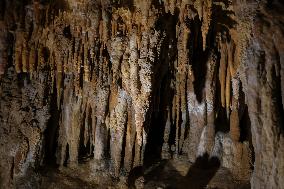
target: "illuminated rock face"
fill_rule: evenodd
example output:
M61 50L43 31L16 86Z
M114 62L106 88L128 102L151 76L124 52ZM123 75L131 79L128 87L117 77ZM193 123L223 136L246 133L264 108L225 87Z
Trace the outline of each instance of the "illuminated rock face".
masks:
M0 127L0 188L15 188L18 182L39 168L55 164L61 168L66 167L75 168L80 166L81 159L88 157L88 162L93 171L102 170L113 172L113 177L118 177L123 173L127 174L137 167L150 163L152 158L175 159L185 156L188 161L193 162L200 156L208 155L219 159L222 166L228 168L237 179L250 180L252 188L284 188L284 140L283 131L284 99L283 22L283 3L223 1L205 0L196 1L184 0L163 0L159 1L141 0L106 0L102 1L80 0L33 1L1 0L0 5Z

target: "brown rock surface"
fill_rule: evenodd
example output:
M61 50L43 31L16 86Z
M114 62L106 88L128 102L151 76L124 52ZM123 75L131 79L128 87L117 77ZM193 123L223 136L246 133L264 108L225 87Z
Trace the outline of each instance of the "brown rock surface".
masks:
M284 188L284 62L284 25L284 6L282 1L172 0L32 0L0 0L0 188L93 188L141 188L162 187L187 188L191 182L191 188L233 188L248 187L249 181L252 188ZM155 169L155 165L164 169Z

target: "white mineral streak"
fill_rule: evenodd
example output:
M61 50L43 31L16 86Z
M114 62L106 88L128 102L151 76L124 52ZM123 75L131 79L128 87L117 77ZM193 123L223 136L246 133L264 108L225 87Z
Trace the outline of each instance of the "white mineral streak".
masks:
M217 158L221 161L222 161L223 149L224 134L222 132L218 132L216 135L214 143L214 148L213 146L212 152L210 156L212 157L216 157Z
M206 139L207 133L205 133L209 131L207 131L207 127L204 127L202 131L201 136L199 142L200 140L197 150L197 156L200 156L201 157L206 154L206 145L207 137Z
M203 114L205 111L205 103L203 102L199 103L196 99L195 93L193 92L188 92L187 95L187 100L188 112L194 114L194 115Z

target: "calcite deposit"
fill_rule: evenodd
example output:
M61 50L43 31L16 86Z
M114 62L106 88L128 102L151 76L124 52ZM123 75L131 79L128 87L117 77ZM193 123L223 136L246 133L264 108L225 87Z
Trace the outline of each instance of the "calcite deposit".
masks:
M284 188L284 35L284 3L280 0L269 1L239 0L58 0L0 0L0 188L79 188L83 186L103 188L151 188L151 183L148 178L152 174L149 168L167 161L166 167L160 175L165 175L171 161L174 167L187 166L192 164L193 168L181 168L181 180L173 180L175 188L193 187L202 185L187 184L195 173L202 158L209 162L202 164L212 171L205 171L203 175L211 175L217 167L210 164L215 160L222 171L241 183L249 183L250 188Z

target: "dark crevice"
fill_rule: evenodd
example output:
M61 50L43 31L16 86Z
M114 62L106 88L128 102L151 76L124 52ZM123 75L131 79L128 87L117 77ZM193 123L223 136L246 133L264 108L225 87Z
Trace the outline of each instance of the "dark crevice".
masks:
M11 169L10 169L10 176L12 180L14 179L15 159L14 157L12 157L12 165L11 165ZM1 181L0 181L0 184L1 184ZM0 180L2 180L0 179Z
M87 158L91 155L90 152L91 146L90 142L90 138L87 138L87 144L85 145L84 143L86 139L83 137L85 137L84 135L86 131L85 130L86 129L88 130L88 122L86 126L84 123L85 123L84 121L81 125L80 133L79 144L79 151L78 158L79 162L81 162L86 158ZM84 119L83 120L87 119L86 118L86 116L90 116L85 114L87 113L85 111L83 117ZM90 131L87 131L88 132Z
M135 153L135 144L133 144L132 148L132 152L131 156L132 154L131 158L132 156L131 163L131 167L130 165L131 169L134 165ZM136 140L137 135L135 131L134 141L136 141Z
M30 78L28 73L21 73L17 74L18 81L17 79L19 88L23 88L27 86L28 83L29 85L30 81L31 83Z
M172 74L171 72L173 65L173 63L177 55L177 45L175 41L176 34L174 29L178 19L177 15L172 15L168 13L158 19L156 23L156 27L163 31L165 31L166 35L161 47L160 57L157 61L155 66L153 72L158 74L153 75L153 85L155 86L153 89L153 94L151 101L151 113L147 116L148 120L146 125L148 126L147 132L148 134L147 142L145 150L144 159L144 164L146 168L155 162L160 160L162 148L164 140L163 136L168 114L172 105L172 101L174 94L174 90L170 87Z
M160 158L162 147L164 141L163 137L164 135L164 131L167 119L167 107L169 107L169 103L171 103L172 95L168 92L170 91L169 86L168 77L166 76L162 82L161 84L160 91L156 92L161 95L156 95L156 97L155 101L156 107L154 107L154 110L152 116L151 126L149 129L148 137L147 142L145 154L145 166L150 165L157 160L161 159Z
M281 134L283 135L284 133L284 117L283 119L284 112L283 108L282 95L284 95L284 94L280 94L282 93L281 90L284 87L281 87L281 79L280 74L278 77L274 68L272 68L272 78L274 78L273 83L273 87L274 85L272 92L272 99L273 105L274 105L276 110L273 112L276 112L277 115L274 117L277 117L277 125L279 125L279 129Z
M64 37L70 40L71 40L73 36L72 36L70 28L70 25L69 25L65 27L64 26L63 33Z
M203 94L203 90L205 86L205 80L206 76L207 68L206 64L208 59L208 51L203 51L202 36L201 28L202 22L197 18L199 17L195 17L195 18L190 24L191 29L192 33L190 37L189 41L191 41L191 44L189 44L189 47L192 51L192 56L190 57L192 61L192 68L194 76L195 79L193 83L194 85L194 91L197 99L199 103L201 103L204 96Z
M63 166L67 167L67 166L69 162L69 145L67 142L65 153L65 157L64 161Z
M121 157L120 168L119 166L120 169L124 167L125 152L126 142L126 132L127 128L125 125L125 131L123 135L123 139L122 142L123 140L122 144Z
M6 7L6 0L1 0L0 3L0 20L3 20L5 15Z
M242 118L241 116L240 125L240 142L249 141L249 140L251 137L250 128L251 130L251 124L250 119L248 113L248 108L246 104L243 114Z
M255 160L255 156L254 149L252 141L252 134L251 130L252 124L251 126L251 121L249 113L249 109L247 105L245 102L246 99L245 94L243 90L243 85L241 81L240 86L240 97L239 95L240 103L239 101L240 106L239 110L240 114L240 120L239 124L240 128L240 137L239 142L243 142L247 141L249 142L249 146L251 153L251 159L252 163L250 168L251 168L252 171L255 168L253 167Z
M45 155L44 160L45 164L50 165L55 165L56 163L56 149L58 142L59 129L60 109L58 109L57 104L57 97L56 82L54 82L53 91L50 98L51 98L49 104L50 102L50 110L51 116L48 121L47 126L47 127L44 132L44 137Z
M250 147L252 157L251 158L252 162L252 166L250 167L253 171L253 166L255 159L255 155L253 146L252 141L251 124L251 123L250 119L247 105L244 105L244 109L242 115L240 119L240 137L239 142L243 142L248 141L249 143L249 149Z
M108 160L109 159L111 158L111 153L110 155L111 151L110 153L111 138L110 129L108 129L107 132L107 143L106 147L105 156Z
M50 52L48 48L47 47L43 47L42 50L42 52L41 52L43 56L45 62L48 62L48 60L50 56Z

